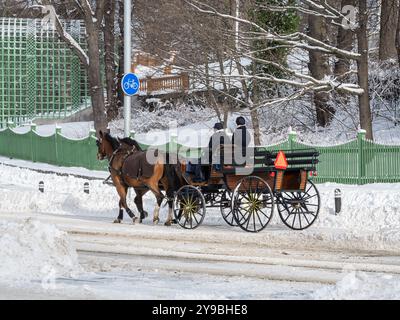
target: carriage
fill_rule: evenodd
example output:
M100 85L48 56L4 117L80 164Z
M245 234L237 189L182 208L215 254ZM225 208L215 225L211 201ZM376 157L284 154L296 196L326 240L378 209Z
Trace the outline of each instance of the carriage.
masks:
M237 226L248 232L259 232L268 226L276 208L283 223L288 227L294 230L303 230L311 226L317 218L320 207L320 195L311 178L316 174L319 153L315 149L268 151L262 148L255 148L252 153L253 161L251 166L232 164L227 165L222 159L222 165L216 170L214 166L207 164L203 166L208 175L206 181L200 182L194 182L193 175L186 172L185 166L182 170L186 184L177 191L174 198L173 207L175 218L179 225L186 229L195 229L201 225L206 215L207 208L219 208L223 218L229 226Z

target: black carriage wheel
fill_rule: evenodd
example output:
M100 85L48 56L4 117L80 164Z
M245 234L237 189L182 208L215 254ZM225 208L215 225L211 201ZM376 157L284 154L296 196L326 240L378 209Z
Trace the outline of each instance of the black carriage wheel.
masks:
M201 225L204 219L206 211L205 200L203 195L200 190L192 186L184 186L179 189L175 196L173 205L175 218L178 224L182 227L186 229L194 229Z
M270 187L266 181L256 176L249 176L241 180L236 187L233 193L231 205L234 218L237 225L243 230L254 233L262 231L269 223L273 215L274 207L274 197Z
M221 198L220 207L221 214L226 223L231 226L237 226L237 225L231 206L231 193L227 190L222 194Z
M318 216L320 207L320 196L318 191L313 182L309 181L308 182L305 192L281 192L277 197L278 207L278 211L282 221L285 225L294 230L304 230L310 227L316 220Z

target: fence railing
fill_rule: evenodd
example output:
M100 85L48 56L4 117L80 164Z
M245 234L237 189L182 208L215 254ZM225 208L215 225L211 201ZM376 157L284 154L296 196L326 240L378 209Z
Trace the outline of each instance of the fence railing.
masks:
M164 76L156 78L145 78L140 80L140 92L147 94L155 93L160 92L180 92L189 90L189 77L187 73L183 73L178 75Z
M395 182L400 182L400 146L388 146L375 143L365 139L365 132L359 132L357 138L344 144L333 146L311 146L297 141L297 133L290 133L286 141L265 148L269 150L286 150L315 148L320 152L319 163L317 167L317 176L313 178L317 182L333 182L349 184L357 184ZM60 128L56 128L55 133L47 138L37 134L35 125L32 125L28 132L22 134L14 132L14 125L9 123L8 128L0 132L0 155L8 157L69 167L82 167L93 170L107 170L107 163L98 161L96 156L97 150L95 132L91 131L89 137L79 140L69 139L63 136ZM201 156L201 148L192 148L181 145L176 142L176 137L172 137L168 143L157 147L160 149L169 152L179 153L181 156L194 158ZM140 144L142 148L147 149L148 145Z

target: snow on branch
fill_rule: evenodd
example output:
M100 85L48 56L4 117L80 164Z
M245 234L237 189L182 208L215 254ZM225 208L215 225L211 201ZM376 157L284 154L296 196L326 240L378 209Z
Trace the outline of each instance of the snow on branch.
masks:
M85 51L83 49L79 44L64 28L60 20L59 16L56 14L54 16L54 24L57 32L62 40L70 46L75 52L78 56L82 64L87 68L89 65L89 58ZM35 6L33 6L30 8L36 7L45 8L44 5L49 6L47 5L51 5L51 2L47 0L42 0L44 1L38 1L39 5Z
M258 30L263 36L265 40L290 45L294 48L301 48L307 50L314 50L335 55L338 57L355 60L359 59L361 56L360 54L334 47L300 32L298 32L286 35L282 35L270 32L253 22L246 19L233 16L228 14L224 14L207 4L194 0L186 0L184 1L197 10L202 13L218 16L225 19L229 19L235 21L248 25ZM314 3L315 7L324 9L325 8ZM306 1L310 3L314 1ZM201 7L206 8L208 9L202 9Z

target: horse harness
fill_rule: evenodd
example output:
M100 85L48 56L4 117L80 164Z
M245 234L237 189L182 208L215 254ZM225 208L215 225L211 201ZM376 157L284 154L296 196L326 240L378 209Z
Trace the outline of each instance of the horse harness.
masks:
M120 150L120 147L113 152L113 153L109 161L108 169L110 173L110 175L104 182L104 183L108 183L108 181L111 177L113 173L121 178L121 180L125 187L129 187L128 183L125 181L124 176L122 170L124 164L128 157L135 153L135 149L133 148L129 150L128 150L124 157L122 161L121 169L119 170L116 169L112 167L112 163L116 155ZM157 192L154 190L148 185L142 181L141 180L139 175L136 179L142 183L145 187L143 190L150 190L156 194L157 194L163 198L167 198L161 192ZM140 188L135 188L138 189L142 189Z

